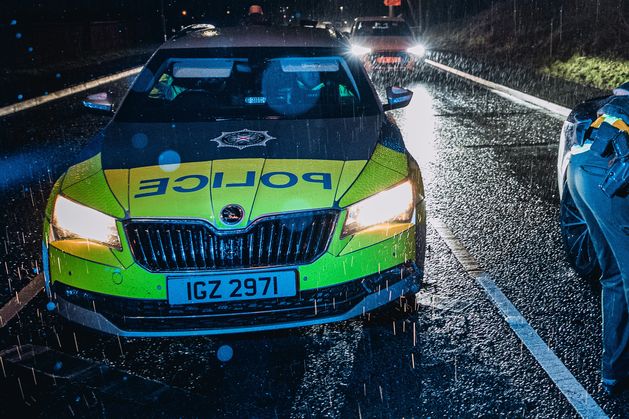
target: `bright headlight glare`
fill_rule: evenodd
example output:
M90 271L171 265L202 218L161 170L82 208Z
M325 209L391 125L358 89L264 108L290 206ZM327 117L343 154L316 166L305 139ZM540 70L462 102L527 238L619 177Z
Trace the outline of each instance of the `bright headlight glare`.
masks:
M413 188L410 181L406 181L389 189L376 194L348 207L347 208L347 218L343 227L341 236L345 237L374 226L404 223L408 223L412 221L414 210Z
M351 48L351 53L354 55L358 56L362 56L371 53L371 49L370 48L359 45L352 45Z
M55 240L74 239L85 239L101 243L110 247L119 248L121 247L115 219L94 209L85 206L59 195L56 199L52 219L52 227Z
M425 47L420 44L418 44L414 46L407 49L407 52L414 55L421 57L425 56L426 51Z

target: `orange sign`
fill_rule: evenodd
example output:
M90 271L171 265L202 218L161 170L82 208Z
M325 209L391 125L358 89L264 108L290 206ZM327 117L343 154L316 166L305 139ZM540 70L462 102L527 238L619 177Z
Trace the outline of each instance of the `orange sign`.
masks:
M401 0L384 0L384 5L387 6L401 6Z

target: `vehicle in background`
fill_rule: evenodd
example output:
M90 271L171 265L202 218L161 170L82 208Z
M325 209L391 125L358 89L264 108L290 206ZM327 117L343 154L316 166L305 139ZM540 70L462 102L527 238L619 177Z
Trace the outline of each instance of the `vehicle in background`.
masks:
M404 19L397 17L360 17L355 19L350 34L352 46L352 52L356 55L361 57L367 70L381 70L394 68L398 69L411 70L415 69L418 64L423 64L424 57L426 52L425 48L416 38L411 29Z

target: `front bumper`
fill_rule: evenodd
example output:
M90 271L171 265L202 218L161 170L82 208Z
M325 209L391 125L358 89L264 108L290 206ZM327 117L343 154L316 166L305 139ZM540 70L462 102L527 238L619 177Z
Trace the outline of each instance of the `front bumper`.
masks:
M106 333L130 337L155 337L228 334L275 330L337 322L357 317L394 301L402 296L419 291L423 271L413 263L406 263L376 274L333 286L300 292L298 296L290 299L264 300L219 304L171 306L164 300L146 300L116 297L85 291L59 283L52 286L60 315L73 322Z

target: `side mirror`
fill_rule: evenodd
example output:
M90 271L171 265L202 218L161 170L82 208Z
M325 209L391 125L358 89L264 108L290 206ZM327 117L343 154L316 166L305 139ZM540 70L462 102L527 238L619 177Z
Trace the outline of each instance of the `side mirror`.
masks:
M86 97L82 102L83 106L88 109L94 111L101 113L106 113L110 114L114 112L114 102L113 98L109 93L105 92L101 92L99 93L93 94Z
M407 106L410 102L413 96L413 92L407 89L399 87L388 87L386 90L386 94L388 103L383 105L384 112L385 111L402 108Z

